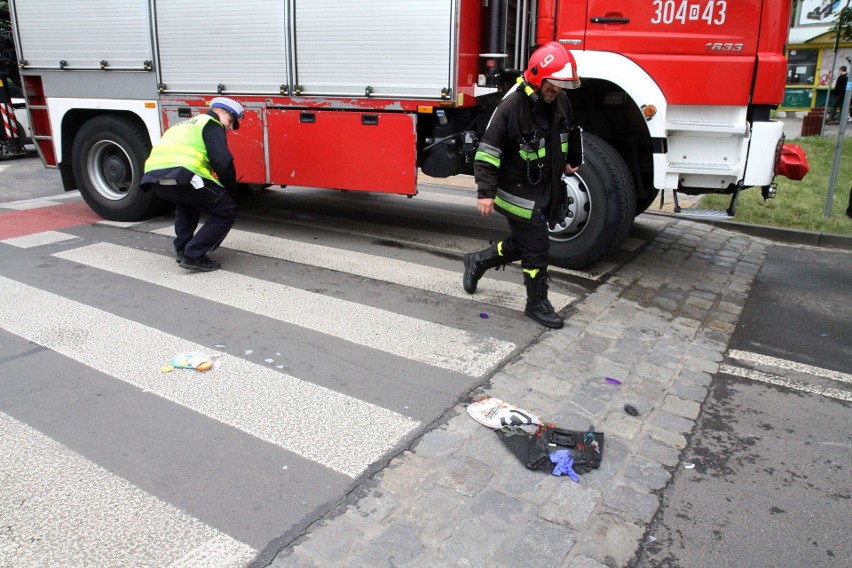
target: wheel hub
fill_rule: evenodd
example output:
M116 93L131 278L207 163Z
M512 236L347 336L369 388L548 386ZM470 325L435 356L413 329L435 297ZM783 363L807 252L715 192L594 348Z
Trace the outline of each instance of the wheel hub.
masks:
M107 158L104 165L104 174L107 181L114 185L122 184L126 179L127 173L127 165L119 156L112 155Z
M121 146L110 140L101 140L92 146L87 159L87 164L93 187L103 198L113 201L121 200L126 197L131 188L133 176L133 168L130 158Z
M566 192L566 205L563 218L554 225L549 228L551 241L567 241L576 237L585 227L591 214L592 205L590 195L585 183L581 176L575 174L571 176L562 175L563 187Z

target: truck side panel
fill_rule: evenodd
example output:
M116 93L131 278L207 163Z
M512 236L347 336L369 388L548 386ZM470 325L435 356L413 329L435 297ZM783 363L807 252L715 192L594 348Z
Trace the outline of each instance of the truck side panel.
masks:
M186 93L207 93L278 94L281 86L289 84L289 75L286 3L282 0L254 0L250 2L236 2L232 0L207 0L203 2L155 2L160 74L164 91Z
M380 192L411 194L416 193L416 117L410 114L390 113L319 111L312 109L267 109L268 129L278 134L269 140L270 168L274 183Z
M57 2L53 0L24 0L14 4L16 22L19 32L19 48L27 68L54 69L101 69L103 64L108 69L144 69L147 61L150 69L151 50L148 21L148 11L146 2L139 0L88 0L84 2Z
M364 96L366 92L378 97L441 98L442 90L451 89L457 49L455 45L455 12L457 0L351 0L347 2L336 0L299 0L295 2L296 82L303 94L350 96Z

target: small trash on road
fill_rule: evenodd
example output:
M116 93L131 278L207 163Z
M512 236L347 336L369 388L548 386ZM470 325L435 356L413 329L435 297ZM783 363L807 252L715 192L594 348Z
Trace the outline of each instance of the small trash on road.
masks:
M170 362L171 369L192 369L200 372L204 372L212 370L219 367L218 355L211 355L207 353L198 351L199 352L180 353L174 356ZM161 371L166 372L166 367L162 367Z
M624 407L625 412L629 415L632 416L638 416L639 412L637 408L630 404L626 404Z

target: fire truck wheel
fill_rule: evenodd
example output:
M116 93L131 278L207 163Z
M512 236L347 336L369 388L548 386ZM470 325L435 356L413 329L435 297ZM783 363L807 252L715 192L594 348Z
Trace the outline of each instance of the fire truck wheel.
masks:
M575 269L588 266L621 246L629 234L636 209L636 197L633 180L625 163L613 147L596 135L585 132L583 136L585 163L575 175L563 177L564 188L568 195L568 205L564 219L550 229L551 248L550 253L552 264Z
M86 121L75 136L72 154L73 173L83 198L94 212L106 219L116 221L139 221L157 214L165 207L163 201L153 193L142 191L139 186L145 161L150 153L151 145L147 134L140 125L128 118L116 115L102 115Z

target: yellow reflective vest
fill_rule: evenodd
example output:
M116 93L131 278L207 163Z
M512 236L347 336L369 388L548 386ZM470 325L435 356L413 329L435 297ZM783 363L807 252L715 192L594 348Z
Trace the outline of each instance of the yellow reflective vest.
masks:
M222 186L211 167L203 137L202 132L207 123L211 121L221 125L219 121L207 114L202 114L181 122L167 129L160 141L153 149L144 166L144 173L153 171L178 167L182 167L202 177Z

